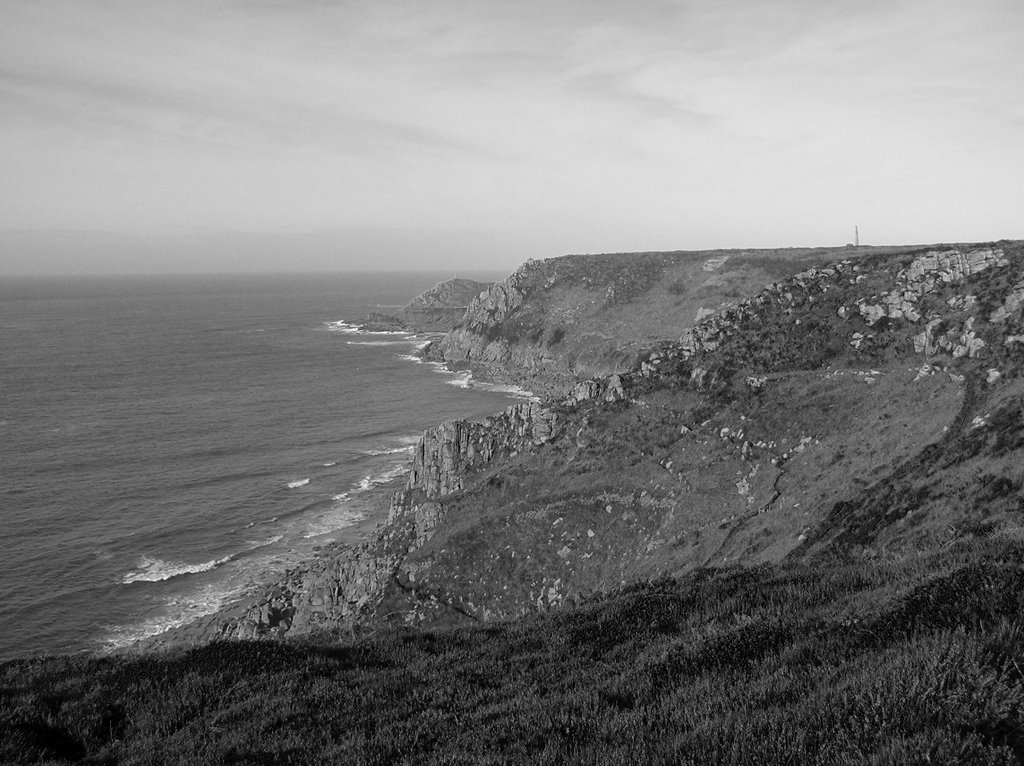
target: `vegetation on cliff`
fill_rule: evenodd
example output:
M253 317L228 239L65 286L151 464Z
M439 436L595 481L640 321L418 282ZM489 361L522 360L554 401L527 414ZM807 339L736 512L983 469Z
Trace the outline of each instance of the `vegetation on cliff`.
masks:
M515 617L652 577L678 575L703 566L773 563L789 558L873 555L935 550L960 528L1013 529L1022 519L1024 378L1021 374L1024 318L1005 307L1015 304L1024 272L1024 250L1018 242L955 248L920 248L813 268L780 282L702 323L679 342L665 344L628 373L582 383L562 403L549 403L533 416L545 419L544 439L522 438L535 433L527 424L476 439L438 437L432 465L417 475L442 476L425 495L414 486L389 533L400 560L365 619L430 626ZM947 343L926 349L929 336Z
M202 648L159 656L25 660L0 664L0 758L16 762L164 763L541 764L783 764L927 763L1010 764L1024 759L1024 644L1019 617L1024 606L1024 529L1008 533L962 533L933 554L694 571L685 577L643 583L520 620L437 630L391 630L354 638L324 633L298 642L217 642Z
M562 391L582 377L610 374L630 369L648 349L662 341L673 341L703 318L754 294L773 281L787 278L809 267L845 257L898 252L907 248L793 248L773 250L743 250L656 252L567 256L529 262L471 302L459 324L427 350L430 358L473 367L485 375L522 384L534 391Z

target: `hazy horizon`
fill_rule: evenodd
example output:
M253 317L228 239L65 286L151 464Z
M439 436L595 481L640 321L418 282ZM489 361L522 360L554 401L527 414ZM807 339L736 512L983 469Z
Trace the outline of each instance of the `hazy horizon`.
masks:
M513 269L524 260L574 253L844 245L860 226L861 241L878 245L1024 239L1017 179L1024 173L1024 53L1017 43L1024 6L1015 0L854 0L846 3L665 0L630 5L606 0L529 0L516 6L454 0L419 5L411 0L227 0L218 3L111 0L6 0L0 36L0 273L56 273L407 269Z
M487 259L479 260L472 238L441 234L424 239L421 233L392 232L348 233L317 232L295 233L217 232L184 232L149 235L79 230L41 231L0 231L0 276L96 276L354 273L370 272L443 273L471 278L485 274L489 280L509 274L530 258L560 257L574 253L538 254L511 252L503 260L493 257L500 248L492 248ZM850 242L819 244L780 244L751 247L666 248L662 251L698 250L763 250L812 247L843 247ZM955 242L865 242L862 236L860 245L870 247L959 244ZM598 252L650 252L640 249ZM978 241L997 241L1006 237Z
M401 272L512 272L525 258L504 248L506 258L495 258L504 249L463 233L379 232L181 232L135 233L65 229L61 230L0 230L0 275L189 274L216 273L314 273L390 271ZM483 246L491 257L481 260L478 256Z

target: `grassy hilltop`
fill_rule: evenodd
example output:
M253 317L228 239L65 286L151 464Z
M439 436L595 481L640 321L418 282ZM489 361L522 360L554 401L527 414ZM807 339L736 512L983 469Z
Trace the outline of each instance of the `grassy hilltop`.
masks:
M441 346L499 368L530 358L530 374L558 393L479 423L448 423L423 435L405 491L396 494L385 527L358 550L337 552L289 575L248 606L209 622L198 635L252 638L119 657L37 659L0 665L0 757L34 762L235 763L1017 763L1024 760L1024 568L1024 243L770 253L655 254L573 257L528 265L475 299ZM587 323L615 314L622 353L593 340ZM706 316L691 304L692 293L715 288L698 300L718 310ZM611 295L590 315L593 294Z

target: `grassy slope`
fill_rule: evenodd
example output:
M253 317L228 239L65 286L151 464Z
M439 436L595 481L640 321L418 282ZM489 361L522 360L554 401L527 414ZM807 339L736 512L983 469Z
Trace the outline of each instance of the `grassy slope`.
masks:
M799 562L742 569L699 570L683 577L633 586L578 605L511 622L429 631L400 630L348 640L326 635L300 642L230 642L177 653L131 658L56 658L0 664L0 757L17 762L200 763L485 763L818 764L1017 763L1024 755L1021 611L1024 606L1023 538L1000 534L960 537L937 553L846 563Z
M564 437L529 452L497 459L466 481L466 491L441 499L446 519L427 544L409 554L377 613L403 623L435 625L514 616L652 576L680 574L700 566L778 562L787 556L875 555L885 551L934 550L960 528L1014 526L1024 523L1024 418L1024 380L1020 344L1005 346L1003 336L1024 331L1020 316L995 326L985 319L1024 270L1024 250L1015 243L1004 248L1011 265L980 272L963 283L942 286L922 301L922 309L942 315L951 326L972 313L988 344L976 358L915 354L912 338L924 323L880 321L869 328L858 315L842 317L838 309L885 290L917 254L872 256L860 265L859 280L848 274L824 292L787 283L780 291L793 297L767 303L737 323L719 347L633 387L630 401L563 408ZM948 304L950 300L969 293L978 299L969 313ZM691 373L700 367L717 383L698 388L690 383ZM849 344L855 333L875 334L857 349ZM765 377L756 391L746 382L751 374ZM986 383L989 368L1001 370L999 381ZM986 419L983 428L971 426L975 416Z
M454 363L475 362L484 364L483 374L509 377L540 390L558 380L562 386L578 377L627 370L645 350L660 341L676 339L703 316L751 295L773 281L786 278L806 268L840 258L904 251L909 248L789 248L774 250L739 250L659 252L567 256L526 263L495 294L506 288L522 295L525 300L507 313L472 305L462 323L438 344L441 356Z

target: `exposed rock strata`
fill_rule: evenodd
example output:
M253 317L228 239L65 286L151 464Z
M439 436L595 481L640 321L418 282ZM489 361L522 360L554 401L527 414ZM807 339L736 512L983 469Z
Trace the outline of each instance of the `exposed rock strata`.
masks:
M472 368L497 379L522 384L536 392L564 395L581 379L630 370L654 347L673 340L701 320L733 305L771 282L840 256L859 257L879 250L839 248L579 255L527 262L505 280L494 285L470 303L459 326L424 351L429 359Z
M499 455L513 455L530 446L538 446L551 440L558 433L558 416L540 403L531 401L518 404L497 415L486 418L483 422L451 421L425 432L415 449L408 484L409 490L422 489L427 498L436 498L462 489L465 474L486 464Z

